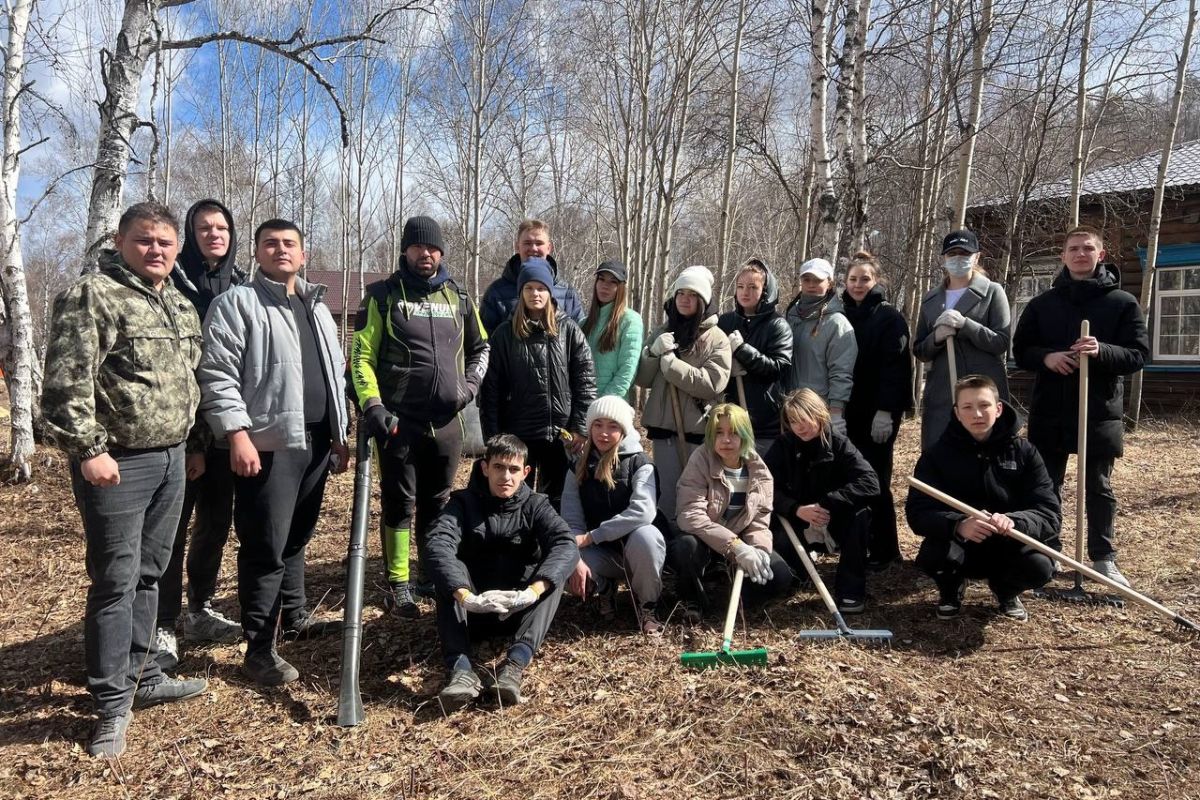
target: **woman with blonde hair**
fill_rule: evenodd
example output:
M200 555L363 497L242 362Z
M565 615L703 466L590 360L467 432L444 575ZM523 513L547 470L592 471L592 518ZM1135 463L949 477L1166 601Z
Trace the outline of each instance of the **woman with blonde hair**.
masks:
M865 609L867 544L871 502L880 490L875 472L847 438L833 427L829 408L823 399L810 389L800 389L788 395L781 412L781 435L765 456L765 464L775 478L773 500L775 514L789 520L808 549L840 554L834 587L834 595L841 613L860 613ZM804 574L803 563L780 525L774 532L774 547L797 574Z
M749 582L744 587L747 603L762 602L786 594L794 578L786 563L774 552L769 523L773 499L773 477L756 450L751 420L744 408L730 402L713 407L706 424L704 443L692 455L678 483L677 495L679 536L668 545L668 558L677 575L677 590L689 621L696 621L710 605L701 578L710 562L722 560L744 570Z
M586 339L575 322L558 310L552 295L553 275L545 259L530 259L524 263L518 277L518 302L510 322L499 327L491 338L488 368L481 391L480 418L485 441L499 433L515 434L528 447L529 486L547 495L558 511L569 458L563 444L577 451L584 444L586 411L595 395L593 363Z
M629 307L627 272L624 264L618 261L605 261L596 269L591 307L582 325L592 353L596 375L596 397L611 395L630 401L644 333L643 319L634 309Z
M873 502L867 565L877 570L901 559L891 485L894 447L904 413L912 408L913 392L909 329L903 314L889 303L880 280L880 264L870 252L860 251L850 261L843 295L844 311L854 330L858 349L851 395L845 411L848 437L876 472L881 490Z
M562 498L562 517L570 526L580 550L580 560L567 584L567 591L584 599L595 595L600 616L606 620L615 617L615 594L619 580L627 580L633 595L641 629L647 636L660 634L662 626L656 609L661 592L666 546L662 528L666 527L657 510L658 482L656 469L641 446L631 406L618 396L597 397L587 411L588 438L579 457L574 475L567 478Z
M979 266L979 244L974 232L964 229L950 232L944 239L942 253L946 278L941 285L927 294L922 301L913 347L915 358L930 364L923 393L921 443L923 452L936 442L950 422L954 405L951 391L948 349L954 347L957 377L975 374L988 376L997 385L1002 402L1008 404L1007 359L1011 338L1011 315L1007 296L1001 284L990 281Z

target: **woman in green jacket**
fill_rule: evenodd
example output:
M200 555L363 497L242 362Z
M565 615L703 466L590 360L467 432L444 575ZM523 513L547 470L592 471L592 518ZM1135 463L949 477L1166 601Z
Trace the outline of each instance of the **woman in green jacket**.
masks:
M596 396L617 395L628 402L632 402L632 388L643 340L644 325L641 316L633 309L628 307L627 271L620 261L604 261L596 270L591 308L582 326L593 355L596 378Z

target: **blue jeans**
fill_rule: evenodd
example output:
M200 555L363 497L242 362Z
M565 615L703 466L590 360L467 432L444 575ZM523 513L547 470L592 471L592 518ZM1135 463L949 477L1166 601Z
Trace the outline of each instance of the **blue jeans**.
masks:
M78 461L71 464L73 490L84 525L86 544L86 566L90 581L86 604L84 630L87 683L100 717L113 716L128 710L137 684L153 684L163 679L155 657L155 628L160 578L168 562L182 506L184 491L184 445L144 450L110 450L120 470L120 484L97 488L83 479Z

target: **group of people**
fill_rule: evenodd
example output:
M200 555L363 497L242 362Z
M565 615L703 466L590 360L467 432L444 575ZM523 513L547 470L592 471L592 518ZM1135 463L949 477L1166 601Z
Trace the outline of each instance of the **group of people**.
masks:
M122 753L132 710L203 694L204 679L174 677L183 570L188 573L186 639L247 642L243 671L259 685L279 686L300 676L277 650L281 641L327 633L337 625L313 618L304 590L305 547L316 529L328 474L348 468L349 404L356 405L378 462L386 608L402 618L421 614L420 595L432 596L448 679L438 698L448 712L482 697L520 703L522 677L549 630L564 592L584 598L602 619L616 616L618 584L627 583L641 632L658 636L672 612L662 604L664 573L672 573L680 618L692 623L708 613L713 582L742 569L747 604L777 600L801 586L801 559L779 520L799 531L803 548L838 555L833 594L843 614L866 610L868 575L901 560L891 482L894 443L912 401L911 356L928 363L917 477L991 514L989 522L975 521L923 495L909 493L908 524L923 540L915 562L939 587L938 617L957 615L968 579L987 579L1005 616L1025 619L1020 593L1049 581L1053 564L1004 535L1014 528L1056 545L1066 456L1075 449L1070 396L1081 356L1093 359L1088 462L1089 555L1098 569L1116 579L1111 469L1120 452L1121 376L1140 368L1148 352L1144 320L1105 259L1100 234L1087 228L1068 232L1056 285L1029 305L1016 331L1016 361L1036 373L1027 442L1008 400L1005 372L1011 325L1005 293L979 270L976 236L955 230L943 242L944 283L922 302L916 337L886 298L879 261L864 251L851 259L839 294L833 264L817 257L801 265L800 293L781 313L778 278L762 259L749 259L734 273L732 309L718 315L719 292L707 267L686 267L673 279L659 323L648 335L630 300L626 265L608 260L596 267L589 306L560 278L548 225L533 219L519 225L511 259L477 304L451 276L440 226L428 216L406 220L396 272L365 290L346 361L323 292L300 277L306 258L303 233L289 220L267 220L254 231L255 277L235 267L234 217L221 203L205 199L187 213L180 250L177 219L161 204L138 203L121 217L113 251L55 301L42 401L43 435L68 454L87 543L86 667L98 718L88 751L109 757ZM240 625L212 608L221 554L231 522L239 539L237 577ZM453 490L465 432L462 411L477 404L486 447L463 489ZM509 637L501 668L481 676L473 663L473 641L492 634ZM646 452L631 403L636 386L646 390L641 422L654 453ZM946 349L954 347L962 379L951 387ZM1086 317L1094 335L1070 333Z

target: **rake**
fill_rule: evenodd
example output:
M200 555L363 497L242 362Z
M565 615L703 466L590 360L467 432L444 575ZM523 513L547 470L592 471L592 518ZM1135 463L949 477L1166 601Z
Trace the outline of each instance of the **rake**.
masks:
M1079 375L1075 515L1076 526L1075 561L1083 562L1086 512L1086 477L1089 365L1090 357L1082 353L1079 357ZM1124 607L1124 600L1119 596L1090 593L1083 588L1083 575L1077 570L1074 574L1074 586L1068 590L1055 587L1041 589L1033 594L1047 599L1086 604ZM1080 338L1090 336L1090 323L1086 319L1081 322Z
M729 605L726 616L721 649L715 652L685 652L680 655L680 663L684 668L695 669L706 669L729 665L744 666L763 666L767 665L768 649L762 648L739 651L732 650L732 636L744 578L744 570L738 566L734 574Z
M1087 577L1104 585L1125 597L1172 620L1180 628L1200 632L1200 626L1180 613L1173 611L1154 600L1128 587L1122 585L1076 560L1013 528L1007 535L1019 542L1065 565L1072 567ZM936 499L948 506L977 519L987 521L990 516L913 477L908 477L910 485Z
M812 582L829 612L834 618L837 629L801 631L800 638L806 640L824 640L843 639L871 645L889 645L893 637L892 631L884 629L873 629L855 630L848 626L818 572L812 560L789 521L782 517L777 517L803 564Z

